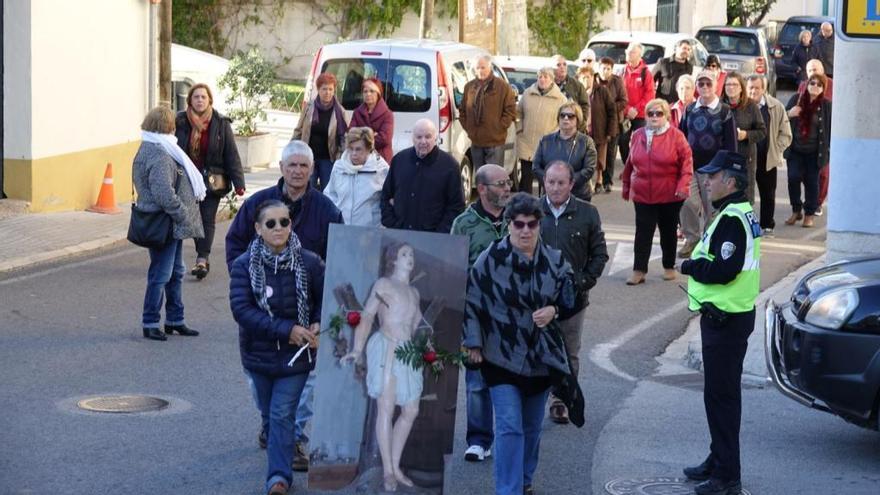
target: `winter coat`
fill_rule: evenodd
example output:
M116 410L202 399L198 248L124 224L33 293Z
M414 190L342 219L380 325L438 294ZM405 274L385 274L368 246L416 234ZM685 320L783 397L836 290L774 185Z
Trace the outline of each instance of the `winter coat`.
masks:
M575 197L571 197L563 213L557 219L552 213L548 200L545 196L541 201L544 211L544 215L541 221L541 240L545 245L561 251L565 260L571 265L576 296L573 307L564 311L560 310L559 319L564 320L574 315L589 305L588 293L596 284L609 258L599 213L596 207Z
M451 155L435 146L424 158L419 158L414 147L408 148L395 155L383 187L381 200L382 224L389 228L449 233L453 220L465 209L458 162Z
M578 104L581 108L583 119L579 126L579 131L586 133L587 127L589 123L590 115L590 97L585 87L574 77L566 75L565 79L561 84L557 83L563 94L570 100Z
M342 214L332 201L312 186L309 186L302 199L302 208L298 215L291 214L293 232L298 236L304 249L314 252L324 260L326 256L329 223L343 223ZM225 242L227 266L231 269L232 262L246 250L256 234L254 227L256 209L263 202L271 199L281 201L290 206L294 203L285 194L284 182L282 177L275 186L260 190L245 201L234 218L226 236Z
M465 85L459 110L459 120L474 147L496 147L506 143L508 129L516 118L516 98L515 93L511 86L500 77L492 75L482 95L482 113L478 116L476 97L480 82L476 79L470 81Z
M479 213L476 202L471 205L452 222L451 235L465 235L469 237L469 250L468 265L472 266L480 254L493 242L498 240L507 234L509 221L506 219L502 219L498 229L496 228L492 221Z
M552 370L566 374L570 372L566 352L559 328L558 320L552 320L547 327L540 329L533 322L532 313L539 308L554 305L561 311L570 311L574 304L574 288L572 268L559 251L539 243L531 261L516 250L506 236L491 244L478 258L468 275L464 323L464 346L468 348L480 348L484 359L494 365L521 376L529 377L550 375Z
M304 352L291 367L287 364L301 347L289 342L291 330L298 320L297 311L297 299L295 273L293 269L276 271L269 266L265 266L265 287L272 291L267 300L273 316L259 307L251 286L249 271L250 253L246 251L231 264L229 298L232 315L239 326L239 345L242 365L248 371L274 377L284 377L308 372L314 369L317 352L310 350ZM303 262L307 273L309 298L309 324L320 322L324 277L324 264L314 252L302 249Z
M580 132L576 133L574 137L569 139L563 139L559 130L543 137L540 142L533 161L533 170L536 177L542 182L548 165L555 160L561 160L567 162L573 167L575 174L575 179L572 192L579 198L589 201L591 197L591 192L587 186L594 172L598 155L592 138Z
M367 109L366 104L362 104L354 110L349 127L349 129L355 127L370 127L374 132L374 149L387 163L391 163L393 155L394 116L383 99L380 97L371 114Z
M693 73L693 66L689 61L681 62L677 62L674 56L664 58L657 62L653 69L652 74L655 84L657 98L662 98L671 104L678 100L676 85L679 78L683 75Z
M825 38L820 32L813 41L819 60L822 61L824 72L828 77L833 77L834 69L834 54L835 36L833 35L829 38Z
M747 167L750 178L755 176L757 164L757 144L766 137L767 131L758 105L751 103L744 106L739 106L735 108L731 107L737 128L746 132L747 136L745 140L737 140L737 152L741 154L747 158ZM750 202L754 202L755 183L750 179L747 191L747 196Z
M664 133L653 136L650 150L647 146L647 128L640 128L633 133L630 155L621 174L623 198L637 203L648 204L660 204L682 201L689 193L693 172L693 161L691 149L686 138L680 130L670 126ZM681 193L682 197L676 197L675 192Z
M628 104L628 96L622 78L614 74L611 74L608 81L604 81L596 74L594 84L606 88L615 104L616 110L616 122L618 127L624 118L624 114Z
M297 140L301 140L308 144L310 141L312 126L313 115L317 110L314 99L308 106L305 111L301 113L297 126L294 130L292 139ZM344 136L337 135L337 122L335 109L331 109L331 114L328 126L328 134L327 139L329 156L335 160L339 158L344 148ZM348 127L347 121L345 126ZM336 105L340 105L337 101Z
M799 42L792 52L791 58L791 62L795 67L795 72L799 81L807 79L806 65L809 60L815 59L819 59L820 55L814 44L811 43L808 47Z
M134 158L132 175L137 194L137 208L149 212L164 211L171 216L173 225L172 230L174 239L203 238L204 233L199 206L187 175L182 166L177 164L171 156L161 148L161 144L142 142Z
M376 227L381 227L381 211L380 207L381 191L389 169L388 163L374 151L370 153L365 163L360 166L352 165L347 149L340 159L335 162L328 184L323 193L340 209L345 225Z
M516 145L517 157L522 160L532 161L537 145L543 136L554 131L558 126L557 118L559 109L567 100L558 87L554 83L546 93L542 95L536 82L524 91L517 105L517 112L521 121L517 132Z
M598 85L594 85L590 96L591 100L591 136L597 144L601 144L612 138L616 137L618 133L618 123L616 117L616 110L613 98L606 87Z
M687 107L679 123L679 129L684 133L692 149L695 171L713 159L718 150L723 149L733 152L737 150L736 122L728 105L718 100L716 107L705 107L698 98Z
M654 82L653 77L643 59L639 63L634 69L628 64L625 65L623 76L624 83L628 100L627 106L624 115L628 113L631 108L635 108L637 112L636 119L645 119L645 107L648 102L655 97Z
M771 170L784 164L784 151L790 146L792 139L792 134L789 119L786 111L782 103L777 99L769 95L764 94L765 99L770 118L769 118L767 163L766 166L767 170Z
M831 124L832 110L832 102L824 98L816 113L818 116L818 167L822 168L828 165L830 157ZM794 117L790 119L790 126L793 137L791 145L792 147L801 141L799 129L800 125L800 117ZM794 93L786 106L786 110L789 110L798 104L798 95ZM787 153L793 148L790 147L783 156L787 157Z
M234 135L231 125L231 120L213 108L211 120L208 127L208 140L207 153L202 170L206 177L210 173L222 173L227 177L229 185L226 190L217 194L222 196L233 189L245 189L245 179L238 151L234 139ZM190 149L190 136L192 128L184 110L177 114L176 121L176 136L180 147L189 155ZM211 194L209 188L207 194Z

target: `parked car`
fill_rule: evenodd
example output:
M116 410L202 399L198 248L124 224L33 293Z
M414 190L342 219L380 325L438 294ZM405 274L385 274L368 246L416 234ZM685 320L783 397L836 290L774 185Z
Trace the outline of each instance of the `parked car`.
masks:
M643 58L649 69L653 69L654 64L662 58L674 56L675 46L679 40L684 39L689 40L693 48L690 60L694 67L693 75L696 75L705 65L708 53L702 43L691 35L686 33L674 33L639 31L615 31L607 30L593 36L588 42L585 48L591 48L596 54L597 60L607 56L615 61L615 73L622 73L626 59L625 54L626 47L633 41L641 43L644 47Z
M767 86L771 95L776 96L776 78L775 65L765 28L761 26L751 27L708 26L702 28L697 32L696 37L710 53L718 56L721 62L723 70L729 72L737 72L746 77L756 74L766 77Z
M823 22L829 22L833 25L835 21L833 17L813 16L795 16L789 18L779 32L774 48L773 55L776 61L775 66L777 78L793 82L797 82L796 68L792 63L791 59L793 51L799 42L800 32L807 29L811 31L814 42L819 34L820 27Z
M518 97L529 87L537 81L537 71L542 68L547 67L554 67L554 64L550 57L524 56L496 55L494 58L495 63L500 66L507 76L510 83L517 91ZM568 75L575 77L579 66L573 62L568 62L567 67Z
M765 332L765 355L771 380L784 395L806 406L835 414L852 423L874 430L878 430L878 404L880 400L880 258L869 258L833 264L809 273L798 282L789 301L781 306L769 302L766 309Z
M218 87L217 80L228 70L229 60L216 55L185 46L172 43L171 48L171 70L172 90L173 94L171 104L173 111L180 111L186 109L186 97L193 84L200 83L206 83L211 88L214 98L213 107L225 114L227 109L226 100L228 93Z
M471 66L478 55L490 54L482 48L457 42L409 39L376 39L352 41L322 46L315 55L305 88L306 101L314 100L316 93L315 80L320 73L329 72L334 74L338 80L337 99L349 114L362 103L361 83L367 77L376 77L384 83L385 100L395 119L392 147L395 153L412 146L412 127L418 119L427 118L435 122L439 131L438 146L453 155L460 163L462 186L468 198L474 186L474 172L470 155L470 140L458 120L458 107L461 103L465 84L476 77ZM511 125L506 139L504 166L509 173L516 172L515 139L515 126ZM507 77L497 65L493 64L493 73L507 81Z

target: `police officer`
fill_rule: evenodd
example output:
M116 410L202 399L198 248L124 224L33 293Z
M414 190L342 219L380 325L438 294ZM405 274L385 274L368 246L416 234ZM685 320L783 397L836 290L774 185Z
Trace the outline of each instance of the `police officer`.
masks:
M755 324L755 301L759 292L760 271L759 266L761 229L745 194L748 183L746 156L721 149L708 164L697 171L705 176L704 185L714 208L718 213L695 248L690 259L682 263L680 272L690 276L688 287L691 311L701 311L701 331L704 374L704 402L711 438L710 453L704 462L697 466L685 468L683 473L690 479L703 481L694 488L698 495L740 494L741 490L739 435L741 419L741 374L749 336Z

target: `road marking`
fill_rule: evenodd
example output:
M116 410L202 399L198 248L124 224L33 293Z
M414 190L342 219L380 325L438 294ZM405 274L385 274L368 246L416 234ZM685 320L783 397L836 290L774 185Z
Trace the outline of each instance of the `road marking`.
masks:
M762 248L766 247L780 251L808 252L811 253L826 253L826 246L816 246L800 244L796 244L788 242L782 242L775 240L762 240ZM605 234L606 241L626 242L627 241L631 242L633 238L632 234L626 235L624 234L610 233L606 231ZM822 232L817 231L811 234L805 240L819 236ZM655 244L659 244L659 239L656 235L651 242Z
M93 258L83 260L71 263L65 263L56 267L40 271L3 280L0 280L0 286L6 285L56 273L61 271L86 265L113 259L136 252L143 249L138 247L131 246L120 251Z
M617 242L615 252L611 262L609 266L607 274L612 275L624 271L631 271L633 267L634 253L634 245L630 242ZM661 259L662 255L662 251L658 245L653 243L649 260Z
M616 367L610 357L613 352L644 331L687 307L687 299L674 305L625 331L609 342L598 344L590 351L589 357L592 362L609 373L629 381L637 381L637 379Z

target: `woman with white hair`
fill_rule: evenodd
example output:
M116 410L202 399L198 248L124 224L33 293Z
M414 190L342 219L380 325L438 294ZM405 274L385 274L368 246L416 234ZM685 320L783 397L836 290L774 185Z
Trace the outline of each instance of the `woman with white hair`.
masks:
M695 95L696 83L694 76L688 74L680 76L676 85L676 89L678 96L678 100L670 106L671 116L670 120L673 127L679 128L679 123L687 108L696 99Z

